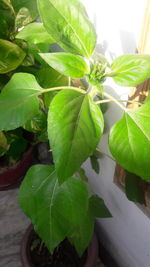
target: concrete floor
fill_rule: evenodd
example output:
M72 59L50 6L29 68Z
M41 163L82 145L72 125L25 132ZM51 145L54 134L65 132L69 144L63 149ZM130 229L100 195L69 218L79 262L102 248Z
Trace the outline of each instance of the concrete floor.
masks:
M0 191L0 267L22 267L20 260L20 253L19 255L20 248L20 244L22 237L23 234L25 230L29 224L29 221L22 212L19 207L17 201L17 190L10 190L6 191Z
M25 216L22 212L18 205L17 200L17 191L19 190L13 189L15 190L1 191L0 192L0 267L22 267L22 265L20 261L20 245L22 237L27 227L30 223L30 222ZM101 263L100 259L97 264L97 267L106 267Z

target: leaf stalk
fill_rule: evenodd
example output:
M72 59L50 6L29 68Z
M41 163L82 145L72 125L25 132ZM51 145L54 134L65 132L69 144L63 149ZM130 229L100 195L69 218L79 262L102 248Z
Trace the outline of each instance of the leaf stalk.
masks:
M73 90L79 92L83 94L84 94L88 93L86 91L82 89L77 87L67 86L64 86L60 87L56 87L45 89L43 89L40 93L40 94L43 93L41 94L45 93L59 90L67 90L65 89L69 90Z

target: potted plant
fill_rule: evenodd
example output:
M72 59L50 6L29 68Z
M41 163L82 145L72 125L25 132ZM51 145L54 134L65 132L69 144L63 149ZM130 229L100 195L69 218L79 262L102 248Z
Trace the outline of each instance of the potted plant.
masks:
M43 23L40 33L41 38L46 31L54 41L60 45L67 52L49 53L40 53L39 55L44 61L58 72L68 77L68 86L61 85L49 88L42 88L32 74L26 73L20 73L14 74L0 95L0 130L13 129L25 124L28 120L38 113L40 97L46 94L47 98L48 115L47 130L54 161L54 166L36 165L30 168L20 188L19 197L19 203L24 212L31 220L35 231L45 244L50 253L54 253L60 249L62 241L67 238L81 256L86 249L92 237L95 217L107 217L111 216L100 197L92 194L87 186L87 180L81 167L82 163L95 152L103 133L104 121L101 108L104 103L113 101L124 111L123 117L111 128L108 142L111 153L118 163L130 172L148 181L150 180L150 167L149 163L150 143L149 112L150 104L149 97L144 103L134 110L130 110L123 105L120 100L116 99L105 91L104 81L110 76L120 86L135 86L150 77L150 55L124 55L117 58L110 65L104 56L94 53L96 38L95 30L88 18L84 6L77 0L66 1L38 0L38 7ZM41 253L45 248L42 242L37 237L30 244L30 260L33 249ZM34 35L35 23L27 26L17 36L21 38ZM85 78L88 82L88 86L71 86L71 79L80 79ZM35 266L34 262L27 262L23 266ZM57 262L57 267L63 264ZM76 174L80 173L80 179Z
M51 39L47 33L47 39L44 39L44 46L41 41L34 37L30 40L24 38L24 40L16 38L17 35L20 28L33 21L38 18L38 12L36 2L35 0L30 1L18 1L2 0L0 3L0 22L1 26L0 35L0 91L2 91L13 75L14 73L23 72L33 73L39 75L39 82L44 86L43 82L40 77L41 77L40 70L41 66L47 66L38 55L39 52L49 51L50 44L45 42L51 42ZM0 131L0 190L3 190L18 186L24 174L32 163L33 146L39 142L47 141L47 137L45 133L46 122L47 116L42 109L42 99L40 102L40 109L36 115L26 122L22 129L14 127L5 127L4 131ZM31 133L28 132L34 133L34 139ZM46 85L49 85L48 80Z

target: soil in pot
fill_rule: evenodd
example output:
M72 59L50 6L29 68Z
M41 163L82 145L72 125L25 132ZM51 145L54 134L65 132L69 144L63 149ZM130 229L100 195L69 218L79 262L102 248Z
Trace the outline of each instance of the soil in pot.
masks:
M27 229L23 237L21 245L21 258L23 266L24 267L95 267L98 257L98 241L95 234L93 237L88 247L88 248L82 256L83 257L79 257L74 247L69 243L67 239L64 240L54 251L53 255L50 254L48 250L42 242L38 235L34 232L33 227L31 224Z
M67 239L64 240L54 251L53 255L50 254L48 250L36 234L34 233L30 246L31 259L34 264L33 265L37 267L83 267L86 261L87 253L85 252L81 258L80 258L76 252L74 247L69 243Z

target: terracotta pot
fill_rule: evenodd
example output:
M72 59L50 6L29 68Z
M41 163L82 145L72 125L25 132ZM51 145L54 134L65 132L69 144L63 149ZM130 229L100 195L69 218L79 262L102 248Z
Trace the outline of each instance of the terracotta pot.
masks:
M0 171L0 190L6 190L14 188L17 188L18 186L21 182L25 174L28 169L32 164L32 161L33 147L30 147L23 155L23 156L20 161L19 161L14 165L11 167L3 167Z
M23 266L24 267L36 267L32 261L30 253L30 246L33 234L34 234L33 226L31 224L27 229L23 237L21 245L21 259ZM94 234L89 246L88 249L87 258L84 267L96 267L96 265L98 257L98 241L96 235Z

